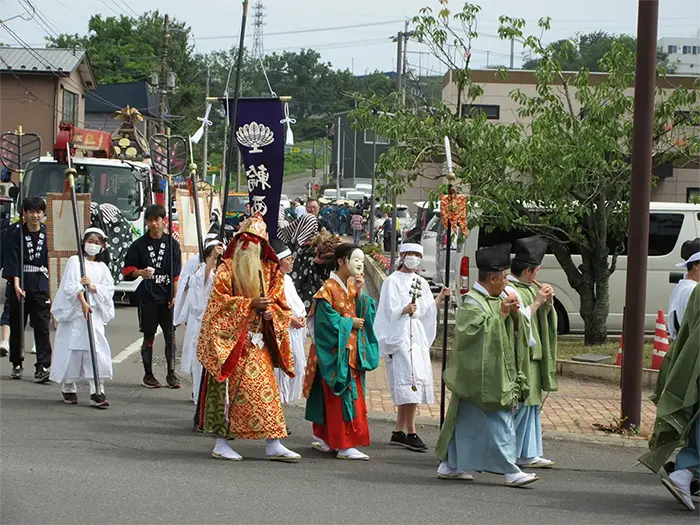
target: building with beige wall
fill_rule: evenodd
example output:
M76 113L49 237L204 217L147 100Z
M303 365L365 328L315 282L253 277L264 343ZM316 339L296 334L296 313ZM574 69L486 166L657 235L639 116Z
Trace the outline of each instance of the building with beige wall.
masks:
M533 71L511 70L503 77L495 70L472 70L471 75L472 80L483 88L483 95L468 104L460 101L464 115L476 110L485 112L488 119L504 123L528 122L518 116L519 104L509 96L514 89L520 89L524 94L535 96L537 86L536 79ZM698 161L683 166L655 168L655 185L652 190L652 201L686 202L691 195L700 195L700 171ZM658 77L658 83L666 95L677 86L692 88L697 76L672 75L665 78ZM450 70L443 78L443 102L456 112L458 103L458 90ZM592 85L603 81L608 76L604 73L590 72L590 81ZM574 112L581 112L581 106L575 98L575 88L570 87L571 99ZM625 91L628 96L634 96L634 83ZM559 95L565 99L563 88L558 88ZM563 73L572 78L576 73Z
M71 122L77 127L85 127L85 93L96 88L97 82L84 50L60 49L31 49L7 47L0 47L0 132L15 131L21 125L24 131L37 133L41 137L43 153L51 150L57 135L59 122Z

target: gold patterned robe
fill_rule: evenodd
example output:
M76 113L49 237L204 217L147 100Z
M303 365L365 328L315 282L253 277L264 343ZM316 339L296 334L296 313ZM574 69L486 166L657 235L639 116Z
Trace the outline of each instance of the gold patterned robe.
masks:
M232 259L224 260L217 270L208 304L203 317L196 355L207 372L202 386L199 425L205 433L241 439L271 439L287 437L285 420L273 367L273 353L276 365L290 377L294 377L294 362L288 332L292 313L285 300L283 276L276 262L265 260L261 261L267 297L272 303L269 308L272 313L271 323L274 340L261 341L262 323L261 316L251 308L252 299L235 294L232 283ZM268 346L276 347L269 351Z

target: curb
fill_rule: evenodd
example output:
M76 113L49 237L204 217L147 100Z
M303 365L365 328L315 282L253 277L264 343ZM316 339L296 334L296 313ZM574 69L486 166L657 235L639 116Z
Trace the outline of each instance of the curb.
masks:
M631 438L613 435L599 435L579 434L557 431L543 431L543 440L580 443L631 448L648 448L648 441L641 438ZM394 423L396 417L395 413L377 412L368 412L368 420L373 421ZM439 420L427 417L416 417L416 423L418 426L439 428Z

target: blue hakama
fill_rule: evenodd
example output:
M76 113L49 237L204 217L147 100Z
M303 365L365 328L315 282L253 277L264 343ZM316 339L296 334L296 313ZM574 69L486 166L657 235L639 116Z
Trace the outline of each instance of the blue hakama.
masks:
M530 459L543 456L542 433L540 411L540 406L534 405L527 405L521 404L514 417L516 448L516 457L519 459Z
M448 445L447 463L449 468L461 471L482 471L500 474L514 474L521 471L515 464L516 457L515 430L512 413L508 410L487 412L470 403L460 399L454 431Z

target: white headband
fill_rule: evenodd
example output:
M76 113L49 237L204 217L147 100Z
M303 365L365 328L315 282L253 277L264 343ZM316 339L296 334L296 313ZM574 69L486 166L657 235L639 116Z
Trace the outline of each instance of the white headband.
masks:
M288 248L287 248L276 254L278 261L291 256L292 254L291 250Z
M690 264L694 262L700 261L700 252L696 252L687 259L686 261L676 264L676 267L681 268L685 267Z
M205 245L205 249L207 249L210 247L218 245L221 242L217 240L211 240Z
M399 254L412 252L419 253L423 257L423 249L422 245L415 243L403 243L400 248Z
M87 237L87 236L91 234L95 234L100 235L106 241L107 237L104 232L104 231L99 228L95 227L90 227L85 230L85 231L83 235L83 239Z

